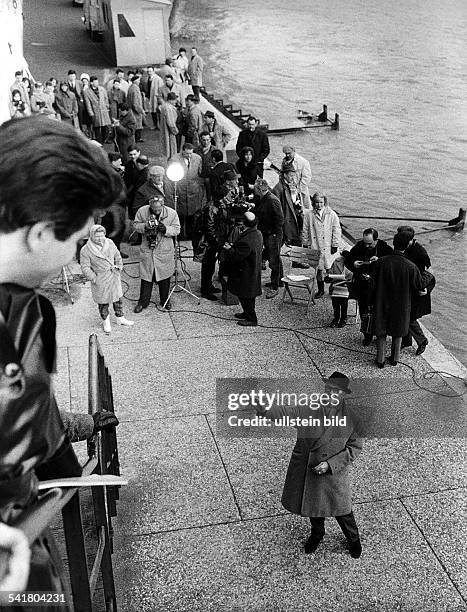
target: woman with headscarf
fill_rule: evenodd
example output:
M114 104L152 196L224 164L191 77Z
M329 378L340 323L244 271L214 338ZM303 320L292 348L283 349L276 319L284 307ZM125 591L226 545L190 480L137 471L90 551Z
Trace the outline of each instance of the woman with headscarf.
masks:
M55 101L54 106L60 116L61 120L71 124L72 125L79 128L78 115L78 103L75 95L68 90L68 84L66 81L60 83L59 90L55 95Z
M96 224L91 227L89 239L80 251L80 262L83 273L87 279L91 281L92 298L98 305L100 315L104 322L102 327L107 334L111 332L109 306L112 302L118 325L132 326L135 322L125 319L123 312L123 307L121 299L123 295L120 273L123 268L123 263L121 255L112 240L106 238L106 231L104 227Z
M254 151L252 147L245 146L240 152L239 158L236 163L236 168L240 176L239 184L243 186L245 195L248 196L253 194L253 190L254 184L259 175L259 168L254 159Z

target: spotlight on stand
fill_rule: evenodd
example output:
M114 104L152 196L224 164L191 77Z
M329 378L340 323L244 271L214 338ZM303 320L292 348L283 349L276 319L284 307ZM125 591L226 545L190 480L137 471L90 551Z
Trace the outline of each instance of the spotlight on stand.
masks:
M181 253L180 242L177 235L175 239L176 243L175 254L175 261L174 284L165 303L163 305L164 309L172 295L176 290L180 291L184 291L197 300L200 305L200 298L192 292L189 282L184 272L184 263L182 262ZM178 201L177 184L185 175L185 168L179 161L171 161L166 169L166 175L169 180L174 183L174 209L178 214ZM179 274L183 277L183 285L179 283Z

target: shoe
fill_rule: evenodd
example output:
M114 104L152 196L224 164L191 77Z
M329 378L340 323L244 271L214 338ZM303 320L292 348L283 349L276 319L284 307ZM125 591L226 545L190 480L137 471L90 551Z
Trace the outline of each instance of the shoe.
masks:
M169 300L164 307L162 301L160 305L165 311L169 311L173 308L172 307L170 300Z
M363 346L368 346L370 345L372 341L372 336L371 338L365 337L362 343Z
M266 270L267 269L266 262L263 261L261 267L262 270Z
M349 540L349 551L352 558L360 558L362 552L362 548L361 544L360 539L357 540L351 543Z
M237 325L244 326L256 326L259 324L256 322L251 321L243 319L237 322Z
M146 141L143 139L139 139L135 141L138 143L142 143Z
M106 334L110 334L111 332L111 326L110 319L110 315L108 315L106 319L103 322L103 329Z
M314 553L317 549L323 538L322 536L318 537L312 534L308 539L305 544L304 549L305 554L309 554Z
M266 299L270 299L273 298L278 295L278 288L270 288L268 292L266 294Z
M235 313L234 316L235 318L240 319L246 319L247 314L243 312L241 313Z
M122 259L128 259L129 257L129 255L125 253L121 252L120 254L121 254Z
M207 294L208 293L201 293L201 297L210 301L216 301L218 300L217 296L211 293Z
M338 328L344 328L346 325L347 318L341 318L337 325Z
M292 261L292 266L290 267L295 268L308 269L310 268L309 264L305 263L295 262L297 261Z
M378 368L383 369L385 365L385 361L381 362L380 362L376 360L375 361L375 362L378 367Z
M211 286L210 293L212 294L216 294L221 293L222 290L220 288L212 287Z
M147 308L138 303L134 309L134 313L141 313L144 308Z
M127 320L124 316L120 316L122 317L117 317L117 324L125 326L132 326L134 325L134 321Z
M391 358L389 360L389 364L392 366L397 366L398 364L398 362Z
M339 320L335 318L331 321L330 326L332 328L334 328L338 326Z
M319 299L324 296L324 290L319 290L316 294L315 292L314 299Z
M428 340L425 340L420 344L416 350L416 353L414 353L418 356L422 354L425 350L428 344Z

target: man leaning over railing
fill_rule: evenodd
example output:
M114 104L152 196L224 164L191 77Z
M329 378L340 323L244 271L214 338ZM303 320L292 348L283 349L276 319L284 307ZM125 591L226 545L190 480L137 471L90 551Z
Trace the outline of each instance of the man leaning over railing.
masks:
M108 207L118 196L120 186L115 174L99 149L94 147L71 126L39 117L4 122L0 129L0 309L0 522L13 525L23 511L34 503L38 495L38 476L45 478L81 475L81 467L72 448L52 391L51 377L55 364L55 314L51 303L35 291L48 277L57 273L73 258L78 240L86 236L88 225L96 209ZM61 592L63 588L45 537L40 536L32 545L30 571L27 591ZM94 418L85 416L72 426L72 439L94 431Z

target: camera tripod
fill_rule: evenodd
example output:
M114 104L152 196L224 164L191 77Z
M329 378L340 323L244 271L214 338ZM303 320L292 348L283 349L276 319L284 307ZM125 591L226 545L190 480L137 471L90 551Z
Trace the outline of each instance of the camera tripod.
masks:
M173 293L183 291L198 301L198 306L201 302L199 297L192 292L190 284L184 272L182 259L180 242L178 236L174 238L175 242L175 263L174 284L166 300L163 305L163 308L165 308ZM174 180L174 208L177 213L178 196L177 191L177 182ZM183 280L178 281L181 276Z

